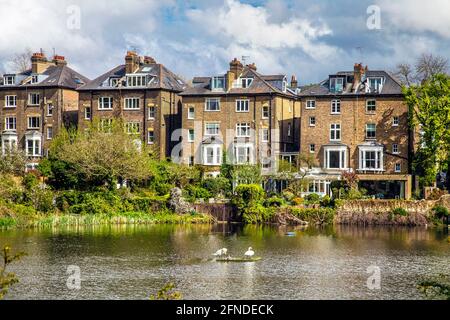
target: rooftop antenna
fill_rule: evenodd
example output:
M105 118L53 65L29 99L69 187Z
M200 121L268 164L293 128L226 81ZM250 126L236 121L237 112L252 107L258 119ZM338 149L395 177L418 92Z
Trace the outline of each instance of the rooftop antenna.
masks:
M246 64L247 59L251 58L249 57L251 56L247 56L243 55L242 58L243 65L245 66Z

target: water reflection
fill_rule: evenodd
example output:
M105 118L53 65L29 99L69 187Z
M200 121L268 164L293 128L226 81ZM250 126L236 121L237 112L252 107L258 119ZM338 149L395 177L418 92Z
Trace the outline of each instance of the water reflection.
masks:
M169 281L175 281L179 289L187 299L323 299L351 299L422 298L415 287L418 278L426 275L450 273L450 245L447 241L448 230L444 229L339 226L323 228L305 228L243 225L233 224L212 225L174 225L140 226L124 225L54 228L35 230L12 230L0 232L0 244L9 243L16 249L30 253L21 263L14 266L13 271L19 275L21 282L11 292L9 298L34 299L145 299ZM219 263L214 261L212 253L225 246L232 256L242 256L250 245L263 260L249 263ZM79 265L82 271L82 289L76 292L66 289L67 265ZM365 285L368 276L365 271L369 265L380 266L382 273L382 290L369 291Z

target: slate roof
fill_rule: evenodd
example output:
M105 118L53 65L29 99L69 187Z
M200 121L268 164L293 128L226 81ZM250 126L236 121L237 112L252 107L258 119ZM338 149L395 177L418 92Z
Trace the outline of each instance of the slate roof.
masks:
M351 91L352 87L349 85L353 83L354 77L353 71L342 71L330 76L344 76L348 84L342 93L329 92L329 78L319 83L300 87L298 95L301 96L324 96L331 95L329 96L346 95L371 95L375 94L380 95L402 95L402 87L398 80L391 74L385 71L376 71L368 70L363 77L363 84L368 78L375 77L380 77L384 78L384 83L381 92L377 93L366 93L364 86L360 86L356 92Z
M296 96L288 87L285 93L283 90L283 81L286 77L283 75L262 75L246 65L241 73L240 78L254 78L250 86L246 88L230 88L226 91L211 90L211 81L212 77L194 77L192 83L192 87L187 88L180 94L183 96L187 96L208 95L215 96L227 94L268 94L273 93L287 95L294 97Z
M156 63L150 64L142 64L134 74L146 74L152 77L152 79L145 88L150 89L162 89L179 92L183 91L187 85L183 80L168 69L164 65ZM126 73L126 69L125 65L119 65L104 74L89 82L85 85L79 88L80 91L89 90L112 90L116 89L125 90L133 89L131 90L142 89L141 87L127 87L123 85L119 87L112 87L104 83L110 78L116 78L124 80Z
M0 79L0 87L9 88L20 88L47 87L61 87L73 89L76 89L85 84L89 82L89 79L66 65L61 65L57 66L53 65L48 67L44 72L38 75L48 76L42 80L36 83L19 84L13 85L3 86L3 78ZM33 74L31 69L17 74L15 76L21 76L25 79Z

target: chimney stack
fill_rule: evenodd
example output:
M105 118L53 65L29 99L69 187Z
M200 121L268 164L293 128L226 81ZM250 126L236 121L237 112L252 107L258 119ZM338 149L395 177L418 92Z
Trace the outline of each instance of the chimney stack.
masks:
M140 64L140 58L135 51L128 51L125 58L126 72L127 74L132 73L133 73L139 68Z
M253 64L248 64L247 67L255 71L257 71L257 68L255 63L251 63Z
M39 74L45 71L51 64L51 63L47 61L45 54L41 51L42 52L33 53L32 57L31 58L32 69L32 73Z
M243 66L241 62L236 58L235 58L229 63L230 68L228 72L227 73L226 79L227 85L227 90L231 88L233 83L241 74L243 70Z
M295 75L292 75L291 80L291 88L293 89L297 89L298 87L298 82Z
M56 55L54 55L53 59L53 63L57 66L62 66L67 65L67 61L66 61L64 56Z
M155 64L156 62L156 60L152 57L148 56L144 56L144 64Z
M353 91L356 91L361 83L362 77L368 69L367 66L364 68L361 63L355 63L354 68L354 74Z

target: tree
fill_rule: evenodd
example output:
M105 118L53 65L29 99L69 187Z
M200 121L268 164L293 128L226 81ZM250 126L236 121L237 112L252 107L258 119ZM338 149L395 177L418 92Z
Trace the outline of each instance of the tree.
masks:
M74 170L84 183L91 187L106 185L112 186L115 182L124 181L142 181L149 178L152 174L151 167L154 156L153 150L141 144L140 136L133 134L129 134L125 132L125 127L121 121L113 121L111 125L107 127L101 126L98 121L94 121L89 127L87 131L81 133L74 130L63 130L52 143L50 148L51 160L56 161L62 161L69 170ZM47 167L43 171L49 171L48 165ZM51 165L50 170L54 169Z
M237 165L232 168L231 177L232 175L232 181L237 184L262 184L261 169L258 165Z
M11 254L11 247L6 245L3 249L0 255L2 259L2 265L0 268L0 300L2 300L7 293L10 287L15 284L19 282L19 280L15 274L11 272L7 273L6 270L7 266L16 261L20 260L20 258L26 254L24 252L20 252L15 254Z
M402 85L406 86L410 86L415 84L419 84L439 74L446 74L449 70L449 62L447 58L441 56L437 56L430 53L424 53L415 61L414 65L407 63L403 62L398 64L393 72L394 76L399 80Z
M20 53L15 53L15 54L11 62L12 62L13 67L15 72L21 73L31 69L31 59L32 53L31 49L27 48L22 52Z
M281 160L279 163L279 172L277 178L288 181L288 185L287 190L291 192L296 196L300 196L303 191L308 187L309 181L308 177L313 167L317 166L317 162L314 156L310 154L299 153L294 165L285 161Z
M414 85L408 88L404 88L405 99L410 109L410 125L413 129L418 127L420 130L420 137L419 146L414 159L413 166L415 173L422 178L425 185L433 185L435 181L438 171L446 167L450 169L448 165L450 155L450 77L446 75L440 74L431 77L431 79L425 81L420 85Z
M17 148L14 148L10 150L5 150L5 154L0 156L0 174L9 174L19 176L24 176L27 161L27 157L24 151Z

